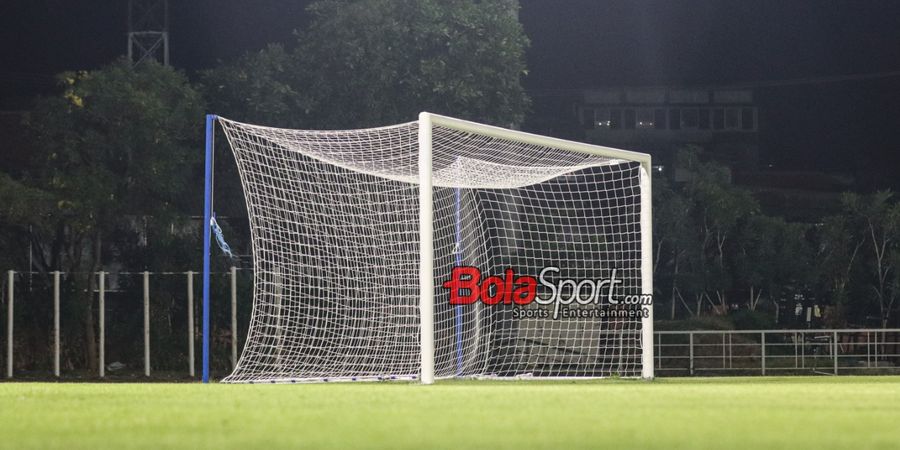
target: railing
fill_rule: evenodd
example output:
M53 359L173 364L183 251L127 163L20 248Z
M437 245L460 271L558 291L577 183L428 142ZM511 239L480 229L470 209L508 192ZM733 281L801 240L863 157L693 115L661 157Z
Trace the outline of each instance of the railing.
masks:
M816 329L657 331L654 336L654 363L657 376L784 374L817 373L831 374L900 373L900 328L886 329ZM142 340L143 360L133 366L140 364L144 376L151 377L151 340L150 301L154 293L151 287L151 277L181 279L175 289L181 292L173 301L184 302L183 306L171 309L171 313L185 316L175 334L184 333L184 345L184 362L171 369L195 377L196 308L194 279L198 272L183 272L117 272L116 277L127 276L140 280L140 291L129 293L129 298L142 300ZM18 302L15 292L25 273L8 271L3 278L5 308L0 309L0 316L5 315L5 349L5 376L12 379L15 373L15 309ZM96 314L98 335L97 376L106 377L107 316L115 310L107 304L109 272L97 272L98 287L94 294L98 306ZM229 347L228 364L233 367L236 362L239 343L237 303L238 269L232 267L229 271L215 275L227 277L227 284L219 293L231 301L227 326L231 334L227 340L217 342L222 347ZM52 302L52 318L51 363L53 377L61 377L60 285L63 272L51 272L49 280L51 284L42 299ZM176 351L172 346L162 351Z
M667 375L778 374L817 373L829 374L900 373L900 328L886 329L816 329L659 331L655 333L655 368L658 375Z
M197 337L195 315L195 310L201 306L195 303L194 278L201 273L193 271L181 272L112 272L117 277L139 277L141 281L143 356L143 376L151 377L151 322L150 317L151 301L151 277L184 277L184 294L182 298L185 303L183 310L186 316L184 328L186 353L185 367L187 376L195 377L195 348ZM5 273L3 279L4 290L2 297L6 307L0 314L6 314L5 332L5 377L12 380L15 372L16 310L21 300L17 298L18 278L28 275L39 275L34 272L18 272L10 270ZM91 274L97 277L97 287L93 294L97 307L96 317L97 345L97 377L106 378L107 317L110 307L107 303L107 295L116 292L109 287L110 272L102 271ZM49 273L51 281L50 292L52 299L52 373L54 377L61 377L61 328L60 324L61 278L71 274L55 271ZM237 290L238 268L232 267L226 272L212 275L224 275L228 278L230 306L230 338L227 344L230 348L230 362L232 367L236 366L238 351Z

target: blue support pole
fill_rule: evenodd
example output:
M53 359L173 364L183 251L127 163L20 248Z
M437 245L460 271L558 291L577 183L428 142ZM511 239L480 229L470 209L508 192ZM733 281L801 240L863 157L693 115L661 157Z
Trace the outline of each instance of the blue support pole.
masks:
M456 234L455 251L455 262L456 266L462 266L462 247L461 224L461 189L456 187L455 194L455 230ZM462 305L457 305L455 309L455 322L457 361L457 376L461 376L463 369L463 354L462 331L462 313L463 315Z
M202 301L203 305L202 322L202 383L209 383L209 364L210 356L209 352L210 316L209 296L210 290L210 255L211 233L213 170L214 133L215 115L209 114L206 117L205 163L204 200L203 245L203 284Z

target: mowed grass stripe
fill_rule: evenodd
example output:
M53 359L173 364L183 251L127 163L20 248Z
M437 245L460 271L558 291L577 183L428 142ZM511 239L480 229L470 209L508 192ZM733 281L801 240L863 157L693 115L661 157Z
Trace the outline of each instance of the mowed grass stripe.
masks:
M900 377L665 378L653 382L610 380L583 382L535 382L449 381L430 386L400 383L268 385L0 383L0 448L508 448L512 449L613 448L679 449L684 448L754 448L777 449L895 448L900 447Z

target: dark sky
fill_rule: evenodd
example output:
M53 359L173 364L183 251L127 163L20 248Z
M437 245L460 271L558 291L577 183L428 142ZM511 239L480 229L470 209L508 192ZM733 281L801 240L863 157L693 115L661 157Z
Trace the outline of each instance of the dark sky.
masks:
M704 83L782 79L891 70L900 70L900 1L766 0L651 0L607 1L526 1L521 17L532 39L532 64L535 70L535 85L558 84L557 78L579 85L689 82Z
M614 85L674 84L713 85L900 71L900 0L621 0L522 0L521 19L530 38L528 88L538 90ZM762 108L761 141L766 159L783 166L852 172L862 163L889 168L900 177L900 76L886 78L757 88L757 100ZM0 0L0 105L16 96L23 97L48 86L48 76L61 70L94 68L125 53L126 0ZM305 22L305 1L271 0L172 0L170 6L171 52L173 64L190 72L273 41L292 42L292 30Z

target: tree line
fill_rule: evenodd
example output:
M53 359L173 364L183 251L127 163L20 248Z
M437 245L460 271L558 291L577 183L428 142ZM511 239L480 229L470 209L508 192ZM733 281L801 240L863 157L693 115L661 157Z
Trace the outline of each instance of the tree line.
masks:
M897 298L900 294L900 205L892 192L886 191L863 194L848 192L841 195L839 208L816 223L790 223L779 217L766 214L749 190L732 184L728 169L705 158L698 148L685 148L678 153L675 166L680 175L656 176L653 181L654 259L656 318L673 319L704 316L739 316L747 326L763 328L777 325L790 327L806 321L790 317L816 307L821 315L818 324L835 327L859 326L885 327L897 324Z

